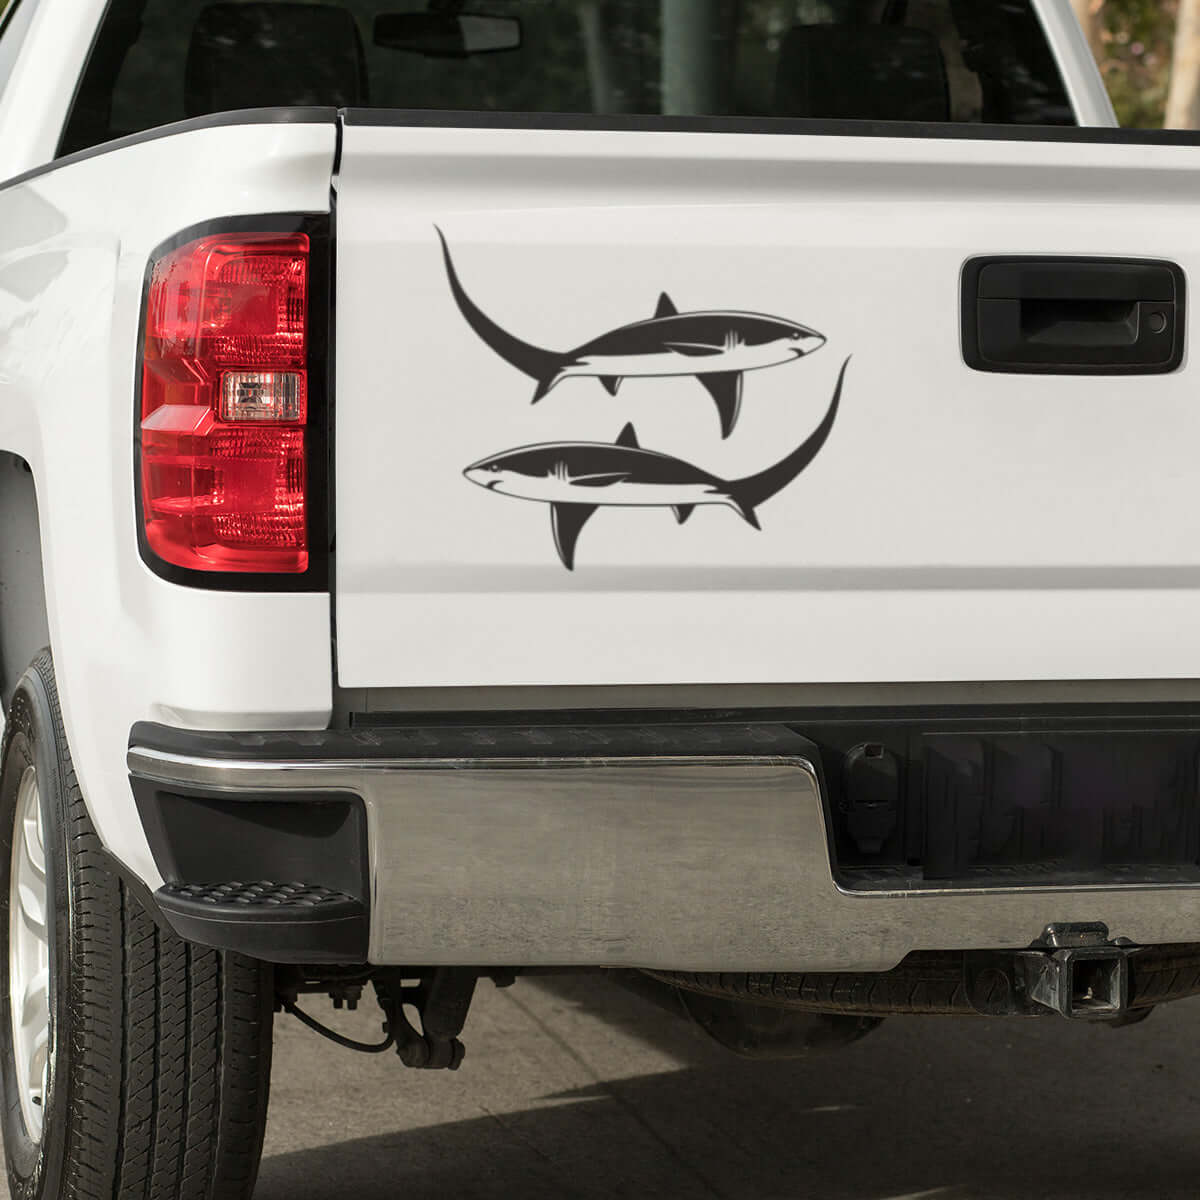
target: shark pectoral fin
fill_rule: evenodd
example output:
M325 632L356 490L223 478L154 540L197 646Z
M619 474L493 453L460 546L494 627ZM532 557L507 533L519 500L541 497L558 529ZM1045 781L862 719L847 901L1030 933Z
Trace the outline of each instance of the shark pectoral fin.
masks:
M601 382L611 396L616 396L623 382L623 377L601 377Z
M615 445L623 447L636 449L640 448L633 423L629 423L624 428L616 440Z
M657 308L655 314L655 319L662 319L678 315L677 308L668 294L664 291L660 296Z
M576 545L582 529L597 510L598 506L563 503L551 504L552 528L556 547L561 561L568 570L574 571Z
M725 372L697 376L698 380L710 393L717 405L720 419L723 438L728 438L736 426L741 406L743 377L741 372Z
M670 342L664 344L667 349L685 357L696 358L715 357L725 352L724 346L716 346L708 344L692 343Z
M695 505L676 505L673 510L679 525L685 524L695 511Z

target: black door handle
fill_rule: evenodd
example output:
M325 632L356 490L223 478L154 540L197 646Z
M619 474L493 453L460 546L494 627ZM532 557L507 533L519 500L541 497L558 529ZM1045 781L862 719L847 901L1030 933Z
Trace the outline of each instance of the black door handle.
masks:
M1186 276L1180 267L1170 262L1093 258L977 258L967 263L963 273L962 314L963 354L968 365L980 371L1058 374L1158 374L1176 370L1184 360Z

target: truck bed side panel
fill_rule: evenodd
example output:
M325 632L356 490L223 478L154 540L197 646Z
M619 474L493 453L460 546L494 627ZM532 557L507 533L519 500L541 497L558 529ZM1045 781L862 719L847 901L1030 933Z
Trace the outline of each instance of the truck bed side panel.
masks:
M106 845L150 883L158 878L139 824L134 818L124 757L129 730L141 718L194 728L323 728L330 712L329 598L321 594L258 595L193 590L160 580L139 559L135 523L132 431L143 279L150 254L163 240L199 222L254 212L327 212L337 129L330 123L252 125L192 130L89 158L0 191L0 446L23 456L32 468L38 493L50 630L71 750L90 811Z

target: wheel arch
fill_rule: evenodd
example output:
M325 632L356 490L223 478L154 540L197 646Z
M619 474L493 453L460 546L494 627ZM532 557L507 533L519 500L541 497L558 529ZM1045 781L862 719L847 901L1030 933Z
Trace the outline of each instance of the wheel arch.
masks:
M6 712L18 680L39 651L50 644L36 485L30 464L21 455L0 450L0 695Z

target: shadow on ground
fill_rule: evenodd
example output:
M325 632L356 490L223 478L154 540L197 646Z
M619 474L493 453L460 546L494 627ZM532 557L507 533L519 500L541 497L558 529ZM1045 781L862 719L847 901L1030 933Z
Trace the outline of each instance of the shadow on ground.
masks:
M471 1020L468 1064L458 1076L403 1073L397 1063L354 1059L291 1029L281 1030L271 1133L257 1200L443 1198L663 1196L861 1200L907 1197L1084 1198L1195 1197L1200 1191L1199 1006L1183 1004L1157 1012L1146 1024L1120 1032L1057 1022L895 1019L862 1043L829 1057L801 1063L751 1064L725 1055L669 1015L602 981L578 977L522 984L507 993L485 991Z

